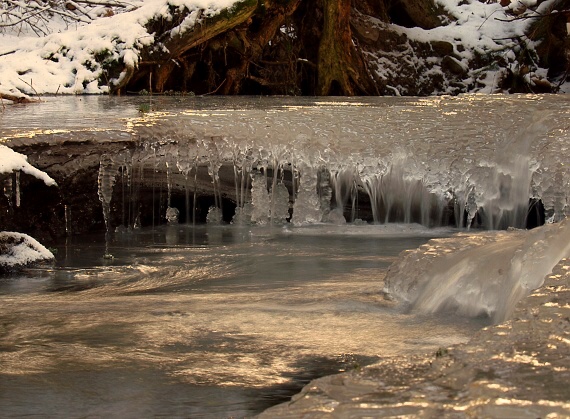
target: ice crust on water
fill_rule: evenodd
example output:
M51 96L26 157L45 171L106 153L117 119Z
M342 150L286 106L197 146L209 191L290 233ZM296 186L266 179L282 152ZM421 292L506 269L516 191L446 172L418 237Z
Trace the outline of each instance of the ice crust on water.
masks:
M234 174L234 194L223 193L238 204L236 221L248 218L245 208L252 204L251 188L253 172L269 176L266 189L269 197L267 213L271 219L271 207L283 205L271 201L281 194L271 193L286 171L290 173L289 200L293 210L291 221L296 224L317 223L333 220L342 223L342 218L327 215L336 209L350 210L354 221L358 195L367 194L370 199L375 222L414 222L429 226L446 225L450 217L447 209L452 206L456 225L461 227L475 220L487 229L503 229L509 227L525 227L530 198L543 201L547 218L557 222L569 215L568 196L570 188L570 130L566 123L569 110L568 104L556 101L556 108L538 96L490 97L472 96L403 100L401 105L385 106L370 106L365 103L315 103L308 106L284 106L267 109L249 106L156 113L130 122L133 131L141 140L141 145L127 160L122 156L107 156L111 160L130 166L130 173L137 167L172 171L191 179L201 167L207 168L217 208L221 205L223 181L219 174L222 167L230 167ZM114 164L102 164L100 178L118 173ZM252 222L265 222L258 204L253 209ZM103 193L102 202L107 203L107 193Z
M346 372L313 380L288 402L273 407L260 414L258 418L272 418L322 417L325 410L328 417L400 417L505 418L570 417L569 389L567 385L570 374L568 367L568 319L570 315L570 271L569 260L563 259L555 266L552 274L547 276L544 285L518 304L510 321L487 327L475 333L467 343L452 346L418 356L383 357L378 363Z
M542 285L546 276L561 259L570 255L570 219L556 224L548 224L529 231L517 230L470 233L459 233L450 238L434 239L415 250L405 252L391 267L385 281L385 291L399 299L410 304L414 310L429 313L447 310L469 316L488 315L497 323L508 319L518 301Z

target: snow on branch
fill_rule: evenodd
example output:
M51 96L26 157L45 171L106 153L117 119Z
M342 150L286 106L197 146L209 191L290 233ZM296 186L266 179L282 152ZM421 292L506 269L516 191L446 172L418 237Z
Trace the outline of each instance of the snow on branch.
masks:
M36 168L29 163L26 156L16 152L4 145L0 145L0 173L11 173L15 171L21 171L42 180L48 186L56 186L56 181L44 172Z

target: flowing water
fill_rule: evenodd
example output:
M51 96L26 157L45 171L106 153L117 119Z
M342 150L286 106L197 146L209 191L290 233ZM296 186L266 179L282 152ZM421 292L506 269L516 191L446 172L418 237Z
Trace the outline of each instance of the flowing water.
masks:
M130 141L124 152L103 154L98 162L98 195L108 234L72 235L57 247L55 264L0 279L0 410L3 416L80 417L240 417L254 414L289 397L312 378L363 366L387 357L434 352L443 347L468 340L472 333L491 322L488 298L510 293L495 273L508 272L509 287L518 287L517 274L501 256L496 256L491 267L483 269L493 250L459 252L492 239L465 232L467 246L455 235L448 247L430 243L414 256L397 258L401 251L418 248L432 238L450 236L464 227L492 228L525 227L530 204L544 208L536 220L560 221L567 215L570 175L568 102L564 96L468 96L456 98L382 98L322 100L302 98L52 98L40 107L14 108L2 114L0 138L11 142L42 141L60 145L89 138L96 143ZM552 234L508 237L510 257L532 268L538 278L547 274L555 260L545 260L540 241L559 237ZM458 300L486 300L475 307L449 311L449 302L465 282L477 284ZM199 224L195 194L210 194L212 207ZM419 311L400 304L393 296L408 302L418 295L415 277L423 283ZM444 264L432 263L431 246L446 257ZM392 262L400 263L386 287L383 280ZM436 284L451 271L456 280ZM445 295L432 305L429 293ZM65 174L67 168L50 167Z
M0 280L1 316L0 355L0 408L3 417L39 416L44 417L240 417L256 413L288 398L310 379L370 364L381 357L426 352L463 341L487 321L408 314L381 293L385 270L401 250L418 246L434 234L449 234L416 228L376 226L372 228L316 226L296 230L277 228L194 227L179 225L118 235L109 248L115 259L103 260L104 237L75 237L58 249L55 268L29 270L20 275Z

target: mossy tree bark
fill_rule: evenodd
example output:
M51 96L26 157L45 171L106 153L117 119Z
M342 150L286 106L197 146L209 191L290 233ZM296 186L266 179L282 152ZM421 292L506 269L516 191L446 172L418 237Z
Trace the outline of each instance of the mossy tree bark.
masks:
M190 13L187 9L179 9L171 6L173 19L152 21L148 23L149 32L155 34L155 43L142 51L141 57L140 68L136 69L131 66L126 66L117 84L113 87L113 93L119 93L134 80L148 76L151 89L162 92L167 80L176 66L181 66L187 70L190 66L181 58L187 51L204 44L219 35L229 31L247 21L258 8L258 0L243 0L232 7L223 11L218 15L203 18L200 22L188 30L178 30L179 26ZM155 74L153 83L151 74Z
M323 9L324 19L322 36L320 42L318 55L318 80L317 95L341 95L374 94L374 87L369 76L366 71L365 64L354 46L350 26L351 0L323 0Z
M402 10L397 13L410 17L414 11L434 8L432 0L414 0L424 7L411 8L412 0L315 0L243 0L217 16L205 17L197 16L198 24L184 31L180 30L189 14L198 12L173 8L169 11L173 18L168 20L156 20L148 23L149 32L154 34L156 42L143 51L138 67L119 68L121 75L115 74L108 77L120 80L113 89L115 93L149 90L160 93L167 90L223 94L295 94L318 95L378 95L377 87L356 44L358 40L351 31L351 11L353 6L386 21L397 3Z

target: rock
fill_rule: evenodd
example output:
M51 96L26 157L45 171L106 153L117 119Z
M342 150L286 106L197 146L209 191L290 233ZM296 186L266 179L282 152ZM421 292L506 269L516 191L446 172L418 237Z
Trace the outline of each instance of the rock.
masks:
M431 47L435 54L439 55L440 56L451 56L454 54L454 50L453 46L450 42L444 41L431 41L430 43Z
M33 238L23 233L11 232L0 232L0 272L5 272L27 266L39 262L53 260L54 256L50 251Z
M363 42L370 45L375 45L378 41L380 36L380 32L379 28L371 24L363 19L351 19L351 27L359 39Z
M458 75L463 75L467 73L468 69L463 63L450 55L446 55L442 60L441 66L445 70L453 74Z

